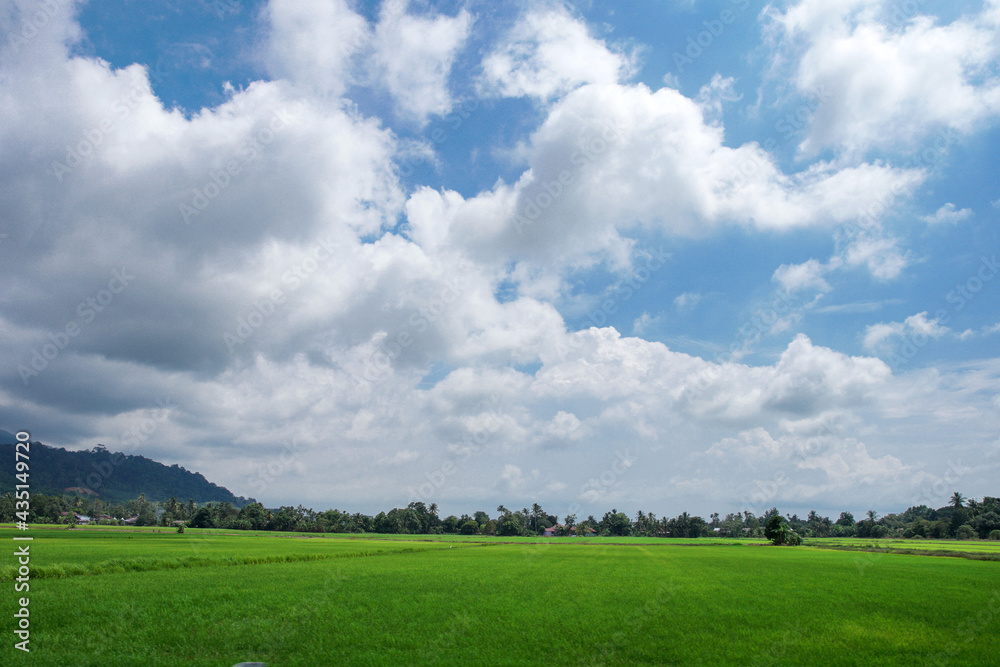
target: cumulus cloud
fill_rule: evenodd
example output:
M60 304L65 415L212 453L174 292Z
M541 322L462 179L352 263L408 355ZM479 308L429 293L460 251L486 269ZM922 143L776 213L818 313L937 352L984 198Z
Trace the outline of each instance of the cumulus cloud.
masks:
M608 326L572 331L564 311L568 287L603 270L614 277L619 307L671 259L675 239L692 243L729 230L780 237L801 229L836 229L885 191L906 198L927 174L874 161L847 167L821 160L792 173L758 144L728 141L718 109L734 96L734 81L717 76L696 98L628 82L635 63L562 9L529 10L512 29L513 40L487 49L482 84L495 95L530 96L547 104L521 138L524 164L480 191L400 185L398 162L414 150L386 120L367 116L346 96L352 86L370 84L389 94L408 131L454 105L449 82L457 56L475 35L472 14L418 14L406 2L388 2L373 26L341 0L316 4L272 0L264 12L268 79L225 89L222 103L185 113L163 105L142 65L120 67L77 53L82 33L68 12L32 40L5 45L0 64L0 196L5 213L0 360L10 370L0 389L0 423L40 423L66 444L125 447L136 428L149 423L155 431L137 452L201 471L213 479L270 503L339 504L367 512L418 499L490 503L499 496L649 503L685 502L685 484L664 485L664 465L686 480L716 480L715 498L733 497L722 481L730 458L789 454L835 420L846 433L825 458L797 469L834 488L906 470L859 430L883 414L882 397L909 391L879 358L849 356L792 332L776 352L756 365L706 360L639 337L657 325L664 304L628 313L634 337ZM772 279L787 290L828 290L832 270L855 265L885 278L899 275L908 255L875 224L843 239L831 260L780 265ZM935 336L943 326L924 313L871 335L871 350L902 332ZM697 285L672 301L679 312L705 302ZM965 389L961 400L939 400L939 415L980 403ZM923 406L947 391L927 380ZM724 461L705 464L704 450Z
M472 21L471 15L463 10L453 17L439 16L428 18L407 14L408 0L387 0L381 7L379 22L375 29L373 66L403 114L422 124L427 122L429 115L445 115L451 110L453 102L448 87L449 74L457 54L467 39Z
M783 48L782 60L791 64L792 82L805 95L821 89L829 93L811 118L807 134L799 149L810 156L825 148L834 148L857 157L874 148L912 148L928 134L943 128L967 134L1000 111L1000 82L993 67L1000 48L1000 14L996 0L988 0L978 14L967 15L943 25L936 18L920 13L919 3L902 4L881 0L852 0L830 4L821 0L800 0L783 11L771 5L764 11L772 35Z
M783 174L772 156L752 142L733 149L724 145L722 127L707 122L700 104L667 87L654 92L642 85L592 85L580 87L555 103L527 147L529 167L513 185L502 183L470 199L449 191L420 190L408 201L407 212L414 234L420 241L447 245L482 259L504 257L552 267L585 267L604 262L619 269L629 266L634 245L628 235L641 230L698 238L730 224L750 229L782 231L809 226L831 226L854 218L859 210L887 191L905 195L925 179L923 172L870 163L840 170L830 163L817 163L796 174ZM879 271L887 271L888 261L866 260L879 249L866 249L866 256L857 260Z
M966 219L972 215L972 210L967 208L957 209L954 204L949 202L944 205L931 215L921 217L921 220L931 225L945 223L955 224Z
M781 265L775 272L772 279L788 292L793 292L805 289L813 289L823 292L830 291L830 286L822 277L827 268L816 260L812 259L802 264Z
M928 313L925 311L906 318L903 322L878 323L867 327L863 339L864 347L871 351L885 350L901 338L937 339L949 333L951 329L941 324L938 318L928 318Z
M629 78L634 68L633 58L611 50L605 42L592 36L587 26L572 16L565 7L559 7L529 10L500 43L504 45L487 56L483 62L485 91L508 97L533 97L545 101L558 97L584 84L593 83L616 83Z
M702 294L694 292L686 292L676 297L673 301L675 307L680 311L692 309L704 298Z
M306 89L337 98L350 82L351 57L367 46L371 39L368 25L364 18L350 9L345 0L332 0L320 3L304 3L293 0L272 0L266 4L265 12L271 28L269 43L271 58L267 61L274 75L293 82Z

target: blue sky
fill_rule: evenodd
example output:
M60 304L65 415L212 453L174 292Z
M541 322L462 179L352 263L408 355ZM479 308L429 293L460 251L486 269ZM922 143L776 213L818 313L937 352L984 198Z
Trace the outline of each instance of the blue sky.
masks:
M539 502L553 513L765 511L899 511L912 504L942 505L955 489L970 497L994 494L1000 455L1000 304L997 154L1000 147L1000 7L995 0L944 3L930 0L607 2L208 1L140 3L5 0L0 18L0 180L3 361L0 426L70 449L104 445L195 469L236 492L265 502L376 511L423 499L449 513Z

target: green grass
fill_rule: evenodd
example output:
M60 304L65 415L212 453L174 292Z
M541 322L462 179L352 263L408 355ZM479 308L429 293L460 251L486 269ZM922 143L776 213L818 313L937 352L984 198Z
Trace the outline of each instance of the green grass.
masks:
M1000 541L972 540L871 539L857 538L809 538L807 545L824 548L863 551L882 551L903 554L946 557L960 557L972 559L1000 561Z
M552 539L514 543L492 538L438 540L331 536L308 538L262 534L114 532L79 530L32 530L32 567L54 567L135 559L181 559L196 541L205 561L191 567L129 571L96 568L74 576L31 579L32 655L18 655L9 639L0 650L1 664L92 665L231 665L249 659L276 665L512 665L537 664L816 665L993 665L1000 649L1000 563L800 547L786 548L704 540L701 547L672 540ZM11 620L15 594L7 593L3 617ZM258 558L255 564L237 564L238 556ZM317 559L266 562L287 556ZM9 546L13 531L0 529Z

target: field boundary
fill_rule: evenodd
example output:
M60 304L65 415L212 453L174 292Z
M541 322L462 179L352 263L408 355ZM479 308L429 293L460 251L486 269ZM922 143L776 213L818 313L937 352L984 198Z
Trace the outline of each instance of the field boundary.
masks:
M435 549L419 549L405 548L394 550L322 554L291 554L260 556L239 556L209 557L189 556L177 558L156 558L140 557L125 559L113 559L90 564L70 563L59 563L34 567L32 571L33 579L61 579L79 576L87 576L188 568L220 566L224 567L235 566L258 565L329 560L349 558L360 558L417 553L451 548L453 545ZM12 582L17 573L16 567L5 566L0 574L0 581Z
M972 560L1000 562L1000 553L976 552L936 549L917 549L869 546L837 545L809 544L807 541L804 546L820 549L874 553L907 555L961 558Z

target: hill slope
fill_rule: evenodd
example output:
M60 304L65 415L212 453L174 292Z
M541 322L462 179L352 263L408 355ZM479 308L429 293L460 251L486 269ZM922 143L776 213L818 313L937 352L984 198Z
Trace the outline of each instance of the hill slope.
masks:
M97 496L108 502L121 502L138 497L143 492L150 501L168 500L172 496L184 501L190 498L198 502L231 502L238 508L254 500L236 496L227 489L210 482L202 474L189 471L177 465L168 466L142 456L111 452L101 447L86 451L70 451L32 441L30 453L30 489L32 493L62 493L68 490ZM14 465L14 435L0 429L0 460L9 461L10 465L0 466L0 493L12 492L16 483Z

